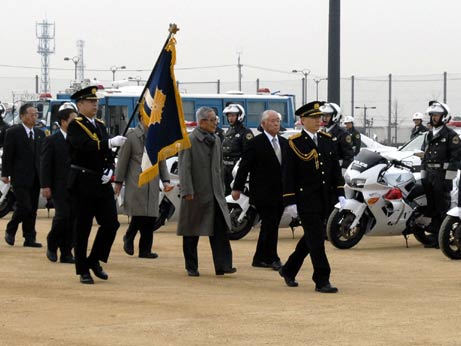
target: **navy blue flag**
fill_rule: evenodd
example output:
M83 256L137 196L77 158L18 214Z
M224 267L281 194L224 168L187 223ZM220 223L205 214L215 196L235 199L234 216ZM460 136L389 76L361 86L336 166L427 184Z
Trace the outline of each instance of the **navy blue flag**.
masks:
M172 36L160 54L158 61L150 77L140 105L140 111L143 123L148 127L145 145L145 151L142 164L142 172L139 177L138 185L141 186L147 183L157 176L159 171L158 166L159 161L164 160L191 146L187 133L184 118L183 108L174 73L174 67L176 60L176 52L175 47L176 41Z

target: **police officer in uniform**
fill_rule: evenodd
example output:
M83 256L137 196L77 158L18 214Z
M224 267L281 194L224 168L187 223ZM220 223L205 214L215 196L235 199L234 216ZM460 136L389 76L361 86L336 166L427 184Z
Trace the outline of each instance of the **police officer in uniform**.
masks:
M430 117L430 121L432 128L427 134L423 144L424 156L422 161L423 169L421 173L423 184L427 199L427 216L432 216L432 221L429 227L430 231L435 235L434 241L430 244L426 244L425 247L434 247L438 248L438 233L443 219L450 206L450 193L452 189L452 181L456 177L461 157L461 148L460 139L456 132L445 125L450 119L448 106L443 103L435 101L429 101L429 107L426 112Z
M353 160L354 155L354 151L352 147L352 139L350 135L342 128L338 125L341 119L341 108L337 104L333 103L325 103L322 107L321 111L323 114L323 121L325 124L325 131L331 135L340 164L341 168L346 169L350 164Z
M283 202L286 207L286 211L293 217L299 213L302 223L304 234L298 243L295 250L290 256L285 264L280 268L279 273L284 279L286 284L291 287L299 286L295 279L301 267L306 256L310 253L314 271L312 278L315 284L315 291L323 293L335 293L339 290L330 284L330 266L325 252L323 226L331 205L333 192L342 205L345 203L344 194L344 181L332 138L330 134L318 130L321 124L320 116L324 113L320 110L323 102L315 101L307 104L298 109L295 114L300 116L303 127L302 132L290 137L283 172Z
M420 134L428 131L428 128L423 125L423 114L420 112L415 112L417 113L413 114L412 119L415 125L411 132L410 140L416 137Z
M244 108L238 104L230 104L222 111L227 118L230 127L224 135L224 139L222 144L223 152L224 175L225 191L226 196L231 193L231 189L230 185L233 179L232 172L235 165L242 155L248 141L254 137L252 131L244 126L243 123L245 116Z
M347 133L349 134L352 140L352 147L354 152L354 156L358 154L360 152L361 144L361 136L354 126L354 118L351 116L346 116L344 122L346 129Z
M74 93L71 97L76 103L79 111L79 116L69 124L67 136L67 140L70 144L71 166L68 183L70 191L72 207L72 212L75 218L74 228L75 238L75 258L76 272L80 277L80 282L84 284L94 284L93 279L89 272L90 268L99 279L107 280L108 276L101 266L99 261L107 262L111 248L119 226L113 188L110 182L114 167L114 154L112 148L123 145L127 137L119 136L109 139L107 131L103 122L95 117L98 110L98 99L96 93L97 87L91 86ZM88 239L91 231L94 216L98 222L99 226L90 254L87 256Z

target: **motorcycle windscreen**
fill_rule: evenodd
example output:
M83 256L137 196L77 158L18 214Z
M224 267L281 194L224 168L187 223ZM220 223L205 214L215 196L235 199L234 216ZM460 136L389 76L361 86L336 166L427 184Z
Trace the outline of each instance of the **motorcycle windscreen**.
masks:
M360 173L375 166L379 164L387 164L387 160L379 154L375 152L367 150L361 150L352 163L349 168L356 171L360 172Z

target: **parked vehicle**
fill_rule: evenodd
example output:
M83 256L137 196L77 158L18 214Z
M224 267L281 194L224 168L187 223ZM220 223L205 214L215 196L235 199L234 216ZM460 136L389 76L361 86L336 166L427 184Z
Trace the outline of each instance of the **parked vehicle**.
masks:
M448 258L457 260L461 259L461 220L459 216L459 207L454 207L449 210L440 228L438 237L440 249Z
M364 235L375 236L381 236L404 235L413 234L417 240L424 244L428 244L434 241L435 236L427 231L431 219L424 216L424 209L427 203L422 184L415 179L411 166L407 165L401 160L386 158L382 155L368 150L362 150L346 171L345 176L345 191L346 203L342 208L337 204L330 215L327 225L327 235L330 242L336 247L342 249L351 248L357 244Z

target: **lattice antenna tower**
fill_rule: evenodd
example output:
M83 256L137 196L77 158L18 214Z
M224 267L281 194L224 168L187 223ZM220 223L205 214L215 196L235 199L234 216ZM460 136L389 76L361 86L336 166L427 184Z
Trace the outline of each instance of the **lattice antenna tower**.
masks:
M50 92L50 86L49 63L49 58L51 54L55 53L55 24L47 21L46 19L41 22L36 22L36 36L39 40L37 53L42 56L41 65L41 73L40 88L42 93Z
M80 81L80 82L84 80L84 46L85 42L82 40L77 40L77 52L79 59L77 66L77 73L78 81Z

